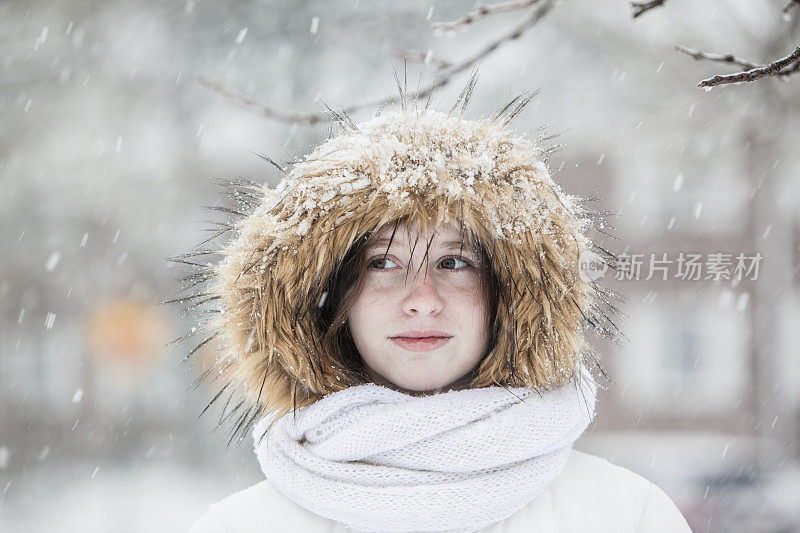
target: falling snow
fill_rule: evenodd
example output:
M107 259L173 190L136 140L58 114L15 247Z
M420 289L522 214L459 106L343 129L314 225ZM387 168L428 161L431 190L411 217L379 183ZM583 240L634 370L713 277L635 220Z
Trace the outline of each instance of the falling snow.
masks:
M221 341L213 340L181 367L187 343L166 346L170 337L192 332L199 343L206 335L163 301L174 297L167 281L184 267L163 260L215 234L222 216L197 207L226 205L209 178L252 180L264 187L264 224L252 231L310 235L326 210L336 209L335 224L360 216L358 201L376 185L401 206L417 188L429 187L454 198L478 194L481 180L498 169L494 157L476 158L454 182L446 179L464 153L493 153L497 137L468 139L452 153L418 150L405 130L387 128L369 118L395 108L374 106L351 113L364 137L348 149L381 168L376 182L356 166L326 180L307 179L329 159L350 159L337 142L338 126L295 124L268 118L261 107L308 114L373 101L396 94L392 67L411 92L430 83L447 67L473 55L523 21L523 12L487 16L441 40L430 27L478 8L470 4L327 2L302 7L292 2L269 3L146 0L134 10L123 2L73 2L52 10L32 1L0 4L0 28L6 42L0 62L0 101L7 138L0 159L2 254L0 276L0 458L0 531L46 531L48 516L59 516L59 528L90 533L120 529L114 518L126 515L132 502L149 511L125 526L131 531L183 531L213 501L244 488L253 464L224 457L222 431L212 432L216 414L196 417L241 359L221 359L232 368L208 366ZM448 80L432 97L430 109L448 110L474 65L481 75L465 120L487 116L512 95L529 88L542 91L513 124L526 140L556 134L539 148L556 180L534 180L530 188L560 183L558 198L614 214L591 228L591 237L614 253L677 254L762 254L758 280L645 278L618 281L612 289L626 300L619 320L627 339L622 345L597 346L610 377L604 425L585 437L581 447L652 478L681 505L696 531L800 531L798 435L798 309L797 242L800 110L796 104L798 75L698 90L699 80L736 71L736 65L696 60L673 50L679 42L764 63L780 53L800 9L733 0L729 9L702 2L655 9L632 21L629 10L586 10L576 3L558 2L538 24ZM496 215L489 223L498 236L513 236L524 224L548 231L547 214L563 208L559 203L530 201L520 207L521 221ZM132 312L99 333L95 323L110 298L155 309L152 314ZM404 159L425 158L426 171L407 171L388 155L393 150ZM252 154L269 153L290 175L289 180ZM319 288L307 305L325 308L329 295ZM215 78L234 92L223 95L200 80ZM320 158L298 159L332 136ZM268 214L283 207L295 218L284 224ZM189 386L208 368L212 378L192 390ZM256 347L257 332L251 329L247 350ZM204 265L216 257L199 256L189 259ZM200 248L225 243L230 232ZM571 31L552 31L568 19ZM420 50L405 63L400 53Z

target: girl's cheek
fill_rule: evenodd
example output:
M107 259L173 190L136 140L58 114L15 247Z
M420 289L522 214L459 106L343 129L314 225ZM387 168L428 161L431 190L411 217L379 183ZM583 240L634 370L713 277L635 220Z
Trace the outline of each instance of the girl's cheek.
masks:
M363 288L364 291L370 291L374 293L384 293L391 290L400 284L402 284L402 278L393 273L384 273L386 272L377 273L371 272L366 274L366 277Z
M461 292L471 293L473 292L480 291L480 279L477 273L468 272L461 274L456 274L442 275L440 279L440 286L452 289Z

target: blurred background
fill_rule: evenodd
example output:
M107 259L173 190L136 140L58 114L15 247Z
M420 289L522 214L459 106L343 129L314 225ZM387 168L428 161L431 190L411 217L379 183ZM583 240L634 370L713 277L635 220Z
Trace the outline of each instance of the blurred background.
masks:
M301 156L331 133L331 124L267 116L279 112L317 113L325 108L367 103L397 94L392 68L403 76L403 56L407 56L409 88L443 78L448 82L433 95L432 107L448 110L475 66L480 76L466 119L492 114L522 90L541 89L513 126L522 133L546 126L563 148L549 156L555 178L569 194L601 197L600 208L616 211L599 242L642 266L638 276L606 272L602 281L627 298L621 326L629 339L620 346L593 339L613 383L601 396L597 420L576 447L606 457L659 483L678 505L695 531L800 532L800 130L800 74L700 90L696 83L715 74L743 70L733 65L694 59L674 49L676 44L764 63L786 56L800 43L800 6L785 12L783 1L728 0L710 3L670 0L634 19L628 1L539 3L534 21L525 10L495 14L442 34L431 23L457 20L476 8L473 0L421 1L114 0L0 1L0 490L0 531L127 532L185 531L209 504L263 479L249 442L228 449L213 409L197 419L216 389L191 386L214 354L211 345L184 364L191 343L167 344L197 325L177 307L160 303L177 296L177 278L187 270L165 259L194 248L220 214L200 207L226 204L211 178L246 178L275 185L279 174L252 153L263 152L283 164ZM371 117L378 106L353 111L356 121ZM703 271L687 270L693 254Z

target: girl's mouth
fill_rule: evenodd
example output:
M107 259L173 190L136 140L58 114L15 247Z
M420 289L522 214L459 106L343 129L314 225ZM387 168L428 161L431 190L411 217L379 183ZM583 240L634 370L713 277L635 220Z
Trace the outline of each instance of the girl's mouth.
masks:
M418 352L430 351L444 346L453 337L449 336L445 337L440 336L418 337L412 337L399 336L389 338L397 345L409 351Z

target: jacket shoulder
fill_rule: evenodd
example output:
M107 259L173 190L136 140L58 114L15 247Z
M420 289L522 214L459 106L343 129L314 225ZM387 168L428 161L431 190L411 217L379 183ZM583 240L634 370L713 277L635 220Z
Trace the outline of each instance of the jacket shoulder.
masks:
M228 533L230 530L225 523L215 505L211 505L193 524L187 533Z
M600 457L574 450L560 479L566 487L566 494L580 495L581 500L592 502L591 507L595 516L619 519L618 524L608 523L609 531L631 531L641 533L673 532L678 533L691 531L683 516L676 506L660 487L641 476L623 467L616 465Z
M266 531L333 531L336 526L335 522L304 509L281 494L266 479L252 486L231 495L209 506L205 513L192 525L188 533L262 533Z
M659 487L643 477L600 457L573 450L560 476L555 480L527 506L503 522L497 532L526 531L572 533L591 531L601 533L657 533L666 532L682 533L691 531L677 507Z
M573 490L581 490L578 486L593 492L603 491L605 499L617 496L621 499L628 499L632 497L644 498L652 483L643 477L623 467L612 463L604 458L575 450L573 450L567 463L558 481Z
M669 497L656 485L651 483L639 524L638 531L642 533L652 533L691 532L686 520Z

